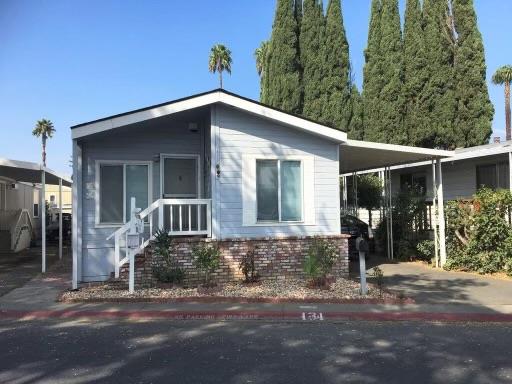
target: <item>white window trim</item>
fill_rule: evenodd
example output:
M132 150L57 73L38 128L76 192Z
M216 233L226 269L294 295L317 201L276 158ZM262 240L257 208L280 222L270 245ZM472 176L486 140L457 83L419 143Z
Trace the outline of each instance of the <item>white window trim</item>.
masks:
M258 190L257 178L255 179L256 187L255 185L256 197L256 225L272 225L279 224L283 225L304 224L304 214L305 210L304 205L304 159L274 158L255 158L257 168L257 161L277 161L277 170L278 178L277 182L278 186L278 220L258 220L258 206L257 202ZM301 199L301 220L289 221L283 221L281 215L282 215L281 206L281 197L282 193L281 186L281 163L284 161L294 161L300 163L301 185L300 186L302 198Z
M242 195L242 227L281 227L304 226L316 226L315 209L314 175L315 171L314 166L315 159L313 155L272 155L250 154L246 154L242 156ZM286 222L266 221L257 221L257 205L256 182L256 176L255 169L257 160L284 160L301 161L302 175L302 189L303 193L302 204L302 221L298 222L284 221ZM250 208L245 205L246 203L244 196L249 192L244 189L245 180L247 171L243 166L250 163L254 164L254 201L252 201L254 212L254 217L252 221L247 221L245 210ZM312 173L310 176L314 179L309 181L314 185L306 187L305 183L306 181L306 159L308 162L308 167ZM313 211L309 212L306 205L311 203ZM306 195L308 195L312 201L306 202ZM308 192L305 191L308 187Z
M197 154L173 154L162 153L160 156L160 197L171 198L201 198L201 169L202 171L201 162L201 155ZM191 196L171 194L164 195L164 160L168 158L175 159L195 159L197 168L196 174L197 178L197 196Z
M124 225L126 216L126 193L125 189L126 185L126 165L143 165L148 166L148 207L151 203L153 198L152 193L152 161L120 160L96 160L95 169L95 228L118 228ZM123 165L123 223L100 223L100 165Z

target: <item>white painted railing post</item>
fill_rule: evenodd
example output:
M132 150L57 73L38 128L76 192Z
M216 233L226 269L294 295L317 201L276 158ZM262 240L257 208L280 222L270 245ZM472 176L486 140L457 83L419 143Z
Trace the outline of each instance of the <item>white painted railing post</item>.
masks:
M207 210L206 215L207 233L207 237L211 237L212 233L211 228L211 219L212 221L211 212L211 200L207 202L206 206Z
M116 232L114 239L115 244L114 253L115 274L115 278L119 278L120 272L120 264L119 266L120 260L120 235Z
M158 226L159 230L163 230L164 226L164 207L163 202L160 198L158 205Z

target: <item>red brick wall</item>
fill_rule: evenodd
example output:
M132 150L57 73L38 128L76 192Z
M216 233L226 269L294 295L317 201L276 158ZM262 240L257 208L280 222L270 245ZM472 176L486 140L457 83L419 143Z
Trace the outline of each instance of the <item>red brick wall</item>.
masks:
M218 284L242 279L243 275L239 267L240 260L250 249L254 249L256 270L263 280L304 277L303 262L314 237L285 237L283 238L233 239L218 241L217 243L221 252L220 268L211 276ZM184 284L189 285L196 285L202 282L202 275L194 268L192 250L200 242L216 242L212 239L190 238L176 238L176 259L179 265L186 273ZM147 250L144 255L137 256L135 277L136 285L147 287L156 285L156 281L152 275L153 266L159 265L160 261L156 256L152 255L151 250ZM332 272L333 277L348 277L348 238L344 235L338 236L322 236L316 237L327 240L335 244L339 250L339 255ZM128 264L124 264L121 270L121 279L126 281L128 274Z

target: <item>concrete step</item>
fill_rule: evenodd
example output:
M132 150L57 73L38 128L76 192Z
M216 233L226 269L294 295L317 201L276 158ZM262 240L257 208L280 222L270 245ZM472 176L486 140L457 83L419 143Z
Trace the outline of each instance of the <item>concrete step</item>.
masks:
M10 251L11 247L11 236L9 231L3 230L1 231L0 232L0 251Z

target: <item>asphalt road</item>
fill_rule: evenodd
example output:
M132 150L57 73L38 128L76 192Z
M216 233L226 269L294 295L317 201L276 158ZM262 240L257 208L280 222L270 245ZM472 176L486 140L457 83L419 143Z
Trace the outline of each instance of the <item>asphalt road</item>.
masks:
M158 321L146 322L98 321L90 322L53 320L43 321L15 321L1 320L0 325L0 383L272 383L512 383L512 326L505 324L448 324L409 322L342 322L338 323L316 322L293 322L233 321L219 322L197 321Z

